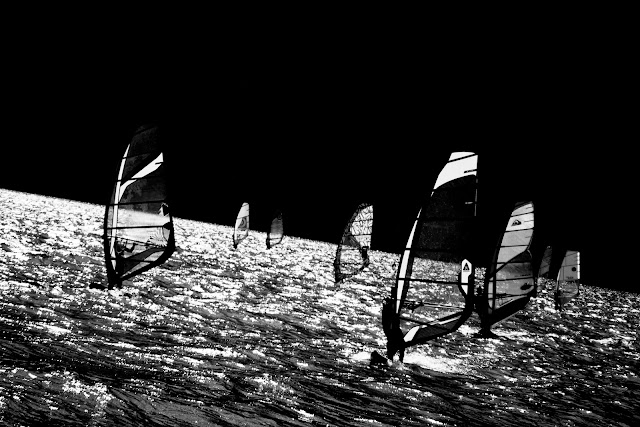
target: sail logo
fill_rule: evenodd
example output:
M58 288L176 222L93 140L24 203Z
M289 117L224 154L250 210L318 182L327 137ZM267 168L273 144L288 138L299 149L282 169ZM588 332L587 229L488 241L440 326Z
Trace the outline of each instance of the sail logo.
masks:
M511 225L512 227L521 225L522 224L520 220L518 219L514 219L514 220Z
M471 263L466 259L465 258L462 262L462 271L460 275L460 282L463 284L468 284L469 282L469 277L472 273L471 268ZM466 294L466 290L465 288L465 292Z

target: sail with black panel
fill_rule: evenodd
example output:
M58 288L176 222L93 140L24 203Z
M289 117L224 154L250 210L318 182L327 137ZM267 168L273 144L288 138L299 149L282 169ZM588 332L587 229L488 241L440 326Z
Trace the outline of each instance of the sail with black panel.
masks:
M457 330L473 312L474 268L468 258L473 258L473 242L476 224L477 180L477 154L470 152L453 152L438 177L427 204L421 209L413 225L406 248L402 253L395 283L390 296L383 305L382 317L383 329L387 338L387 358L391 360L398 351L402 360L405 348L421 344Z
M542 257L538 273L538 277L549 278L550 274L550 269L553 251L551 246L547 246Z
M282 212L278 210L274 215L271 223L270 228L267 234L266 242L267 250L274 246L281 243L284 237L283 230L283 221Z
M345 279L356 275L369 265L370 262L368 253L371 245L371 239L373 220L373 205L366 203L362 203L356 209L346 226L341 239L337 247L336 254L334 261L334 272L335 282L338 283Z
M138 127L120 162L110 202L106 207L104 223L104 249L109 289L122 286L122 282L165 262L175 250L174 229L167 196L166 171L163 154L160 148L158 127Z

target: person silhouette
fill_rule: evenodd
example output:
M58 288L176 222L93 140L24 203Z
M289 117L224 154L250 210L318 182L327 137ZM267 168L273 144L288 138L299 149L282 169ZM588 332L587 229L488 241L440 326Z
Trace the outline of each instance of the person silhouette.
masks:
M404 335L399 325L399 318L396 314L394 306L394 300L391 298L385 298L382 309L382 321L383 331L387 339L387 359L393 361L396 353L399 353L399 361L403 362L405 348L404 341Z

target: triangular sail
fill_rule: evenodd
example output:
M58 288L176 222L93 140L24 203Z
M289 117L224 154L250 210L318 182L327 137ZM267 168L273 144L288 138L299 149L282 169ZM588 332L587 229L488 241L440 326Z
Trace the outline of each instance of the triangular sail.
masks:
M283 225L282 212L278 211L271 222L270 231L268 232L266 241L267 249L269 249L275 245L280 244L282 241L284 236L283 231Z
M106 207L104 226L104 246L107 274L110 288L121 285L123 281L163 263L170 257L175 248L173 223L167 202L167 195L163 154L159 147L157 127L141 127L135 133L122 158L110 202Z
M552 246L547 246L544 252L539 269L538 273L538 277L549 278L550 269L552 257Z
M249 232L249 204L245 202L242 205L240 209L235 223L233 235L233 242L234 248L237 248L238 244L248 236Z
M524 308L536 291L536 282L532 268L531 242L534 228L534 208L532 202L520 202L515 205L499 244L496 249L493 261L487 270L484 285L484 293L480 298L477 306L483 330L489 330L491 326L510 317L518 311Z
M359 205L347 224L337 248L334 263L334 274L336 283L353 276L357 274L369 265L369 258L368 253L371 243L371 239L373 220L373 205L366 203Z
M577 251L567 250L558 273L555 297L556 303L560 308L573 299L579 294L580 268L580 253Z
M419 344L454 331L469 317L473 309L473 267L467 260L471 255L475 225L477 182L477 154L469 152L453 152L439 175L428 203L419 213L411 231L407 245L401 257L395 285L390 299L397 322L404 336L403 347Z

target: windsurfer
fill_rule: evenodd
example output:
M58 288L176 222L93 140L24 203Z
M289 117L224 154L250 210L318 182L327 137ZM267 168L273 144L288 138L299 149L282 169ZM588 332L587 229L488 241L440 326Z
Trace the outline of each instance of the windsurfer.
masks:
M554 293L554 297L555 309L561 311L562 311L563 307L561 297L560 299L561 291L558 289L556 289Z
M405 348L404 343L404 335L399 326L399 318L395 312L393 299L389 298L385 298L382 309L382 322L383 330L387 338L387 358L392 361L396 353L399 353L399 359L402 363L404 356L404 352Z
M116 239L114 246L115 259L116 261L114 269L115 271L115 276L113 280L118 288L122 288L122 282L121 278L124 274L125 270L125 252L132 253L137 245L136 242L131 242L131 247L127 247L126 242ZM110 279L110 284L109 289L113 289L113 286Z
M486 321L487 313L488 302L487 297L484 293L484 289L482 285L479 285L474 300L475 309L481 321L481 325L480 330L476 333L476 337L487 338L497 338L497 335L491 331L491 325Z
M115 286L120 289L122 288L122 282L121 277L123 273L124 269L124 254L125 248L117 239L114 245L115 259L115 277L109 281L109 285L108 289L112 289Z

